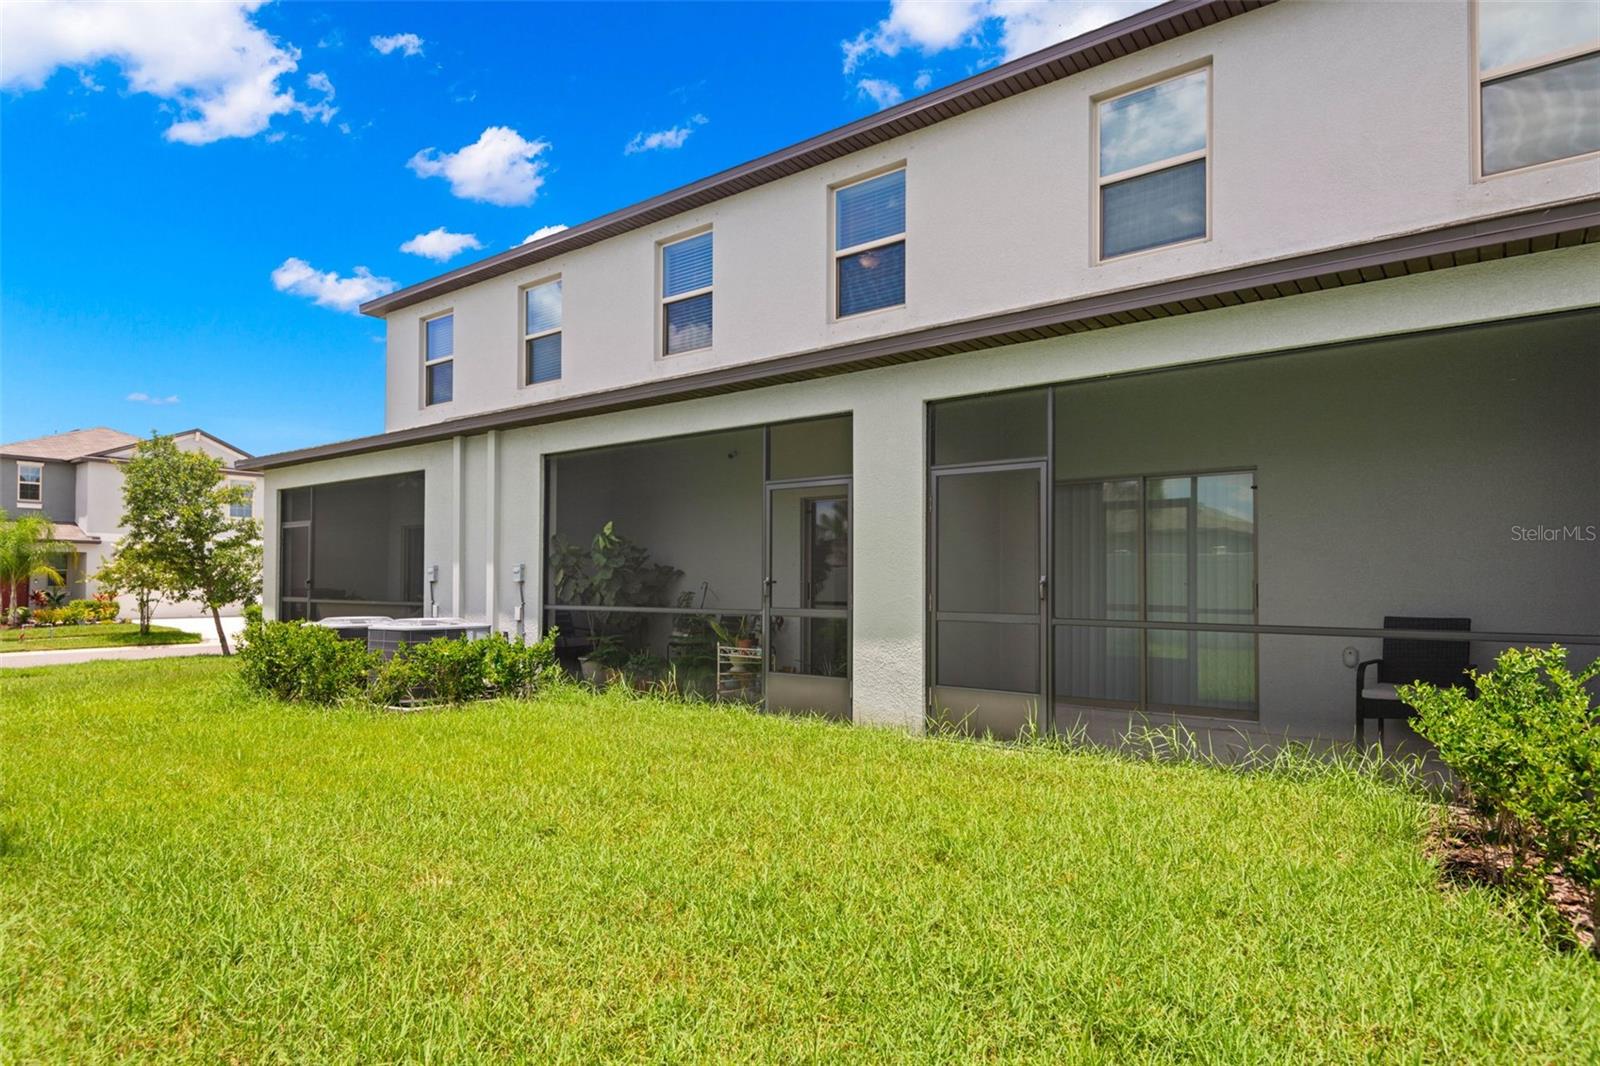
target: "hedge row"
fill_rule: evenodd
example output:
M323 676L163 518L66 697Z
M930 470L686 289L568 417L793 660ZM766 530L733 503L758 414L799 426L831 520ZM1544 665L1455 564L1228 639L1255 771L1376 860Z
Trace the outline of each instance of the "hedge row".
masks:
M554 653L554 630L532 645L497 634L471 641L442 638L401 648L388 660L327 628L304 622L264 622L256 610L248 618L239 649L241 677L250 689L282 700L323 704L363 700L387 706L435 702L452 704L499 696L528 697L543 683L560 676Z

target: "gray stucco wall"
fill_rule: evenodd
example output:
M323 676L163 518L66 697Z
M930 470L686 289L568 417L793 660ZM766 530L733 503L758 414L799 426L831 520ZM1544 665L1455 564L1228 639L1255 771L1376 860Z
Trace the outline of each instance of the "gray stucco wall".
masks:
M18 508L17 503L17 458L0 458L0 508L10 517L31 514L41 514L53 521L70 523L76 521L76 467L71 463L43 462L42 508Z

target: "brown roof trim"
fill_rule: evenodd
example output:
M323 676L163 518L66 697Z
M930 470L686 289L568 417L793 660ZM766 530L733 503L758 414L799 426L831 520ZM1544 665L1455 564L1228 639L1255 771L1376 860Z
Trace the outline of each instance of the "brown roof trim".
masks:
M1033 53L912 100L528 244L494 255L365 303L359 310L377 318L423 300L584 247L779 179L1046 84L1274 2L1270 0L1171 0L1158 6Z
M1420 232L988 316L524 406L494 411L357 439L259 457L241 465L252 469L268 469L502 429L520 427L769 386L1172 316L1600 241L1600 197L1551 207L1458 223Z

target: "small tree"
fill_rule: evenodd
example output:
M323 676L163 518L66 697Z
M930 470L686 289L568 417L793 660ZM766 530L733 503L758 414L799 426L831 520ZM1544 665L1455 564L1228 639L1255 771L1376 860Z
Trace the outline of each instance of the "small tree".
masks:
M211 613L224 655L231 652L220 620L220 608L230 603L252 603L260 594L262 557L259 524L252 518L231 518L229 507L249 500L250 488L225 484L222 460L202 453L180 450L170 437L155 435L139 444L124 470L124 549L134 548L162 573L163 592L169 599L198 601Z
M43 577L54 584L65 584L64 575L52 564L52 560L63 555L70 559L75 552L72 545L56 540L53 524L41 516L31 515L16 519L0 518L0 618L9 621L15 609L27 603L29 582L35 577Z
M135 601L141 636L149 633L153 609L170 582L154 555L146 545L125 543L119 547L114 556L97 571L93 579L111 596L128 596Z
M1434 744L1442 760L1453 770L1468 797L1513 849L1515 875L1531 874L1541 887L1544 874L1556 863L1588 893L1595 955L1600 956L1600 713L1587 686L1600 676L1600 659L1575 672L1566 665L1566 650L1554 645L1547 649L1508 649L1499 656L1491 673L1474 673L1475 695L1459 687L1440 689L1422 682L1400 687L1400 696L1418 711L1416 731ZM1535 861L1530 871L1525 864L1531 856Z

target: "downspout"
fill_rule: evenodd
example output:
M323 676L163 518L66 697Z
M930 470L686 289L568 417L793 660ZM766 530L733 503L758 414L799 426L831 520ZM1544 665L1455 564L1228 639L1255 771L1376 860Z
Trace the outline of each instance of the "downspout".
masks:
M467 520L466 507L466 441L462 436L452 438L453 451L452 456L454 528L452 570L451 574L452 614L461 617L464 612L464 562Z
M486 616L492 633L497 629L498 621L497 563L498 555L499 451L500 431L492 430L486 434L486 463L485 596Z

